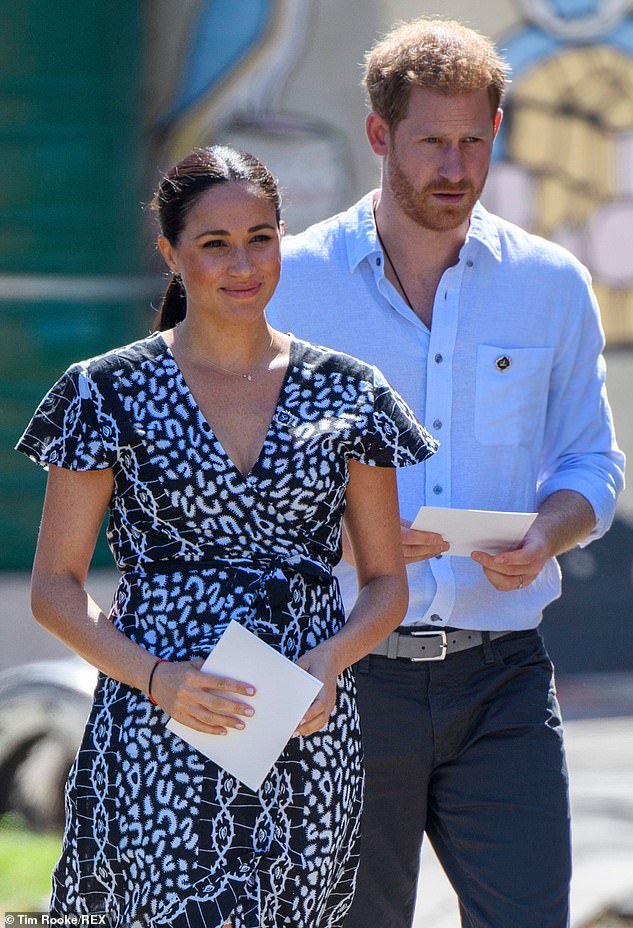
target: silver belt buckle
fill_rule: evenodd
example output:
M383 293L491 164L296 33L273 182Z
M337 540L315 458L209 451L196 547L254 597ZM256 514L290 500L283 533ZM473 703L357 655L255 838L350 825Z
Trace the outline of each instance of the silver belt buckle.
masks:
M416 631L412 630L410 633L412 637L440 637L441 641L441 650L439 655L435 657L427 657L409 658L413 662L417 662L444 661L447 655L447 639L446 632L442 630L434 631Z

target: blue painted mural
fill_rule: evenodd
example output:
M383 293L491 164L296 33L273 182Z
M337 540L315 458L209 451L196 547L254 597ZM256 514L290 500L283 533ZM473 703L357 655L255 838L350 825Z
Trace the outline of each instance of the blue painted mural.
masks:
M284 194L286 223L291 231L298 230L338 209L347 197L349 176L347 141L343 135L325 121L283 111L282 98L288 79L304 50L313 13L313 0L200 0L190 11L185 30L187 37L178 75L174 76L175 93L160 118L165 161L174 161L196 146L219 142L225 142L253 152L281 177Z

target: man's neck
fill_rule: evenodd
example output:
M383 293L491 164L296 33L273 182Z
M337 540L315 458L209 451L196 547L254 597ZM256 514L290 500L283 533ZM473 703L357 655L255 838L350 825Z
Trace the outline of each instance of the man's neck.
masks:
M439 232L421 227L402 211L396 203L391 202L388 196L378 194L374 202L376 220L385 253L385 274L423 323L430 329L432 321L433 308L437 287L445 271L456 264L468 231L468 222L455 229Z
M375 194L374 206L380 234L390 252L394 251L407 266L415 266L421 274L443 272L457 263L461 249L465 241L469 227L469 221L454 229L443 231L436 231L422 227L401 210L398 204L392 200L386 191Z

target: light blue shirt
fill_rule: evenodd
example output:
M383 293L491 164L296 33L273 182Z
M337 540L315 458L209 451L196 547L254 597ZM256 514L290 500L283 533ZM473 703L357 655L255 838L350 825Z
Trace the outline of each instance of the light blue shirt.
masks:
M476 206L458 263L444 272L436 291L431 330L416 316L384 275L383 255L376 236L371 193L349 210L284 240L281 282L267 312L272 326L351 354L378 366L440 443L439 452L424 463L397 471L401 514L412 520L421 505L508 511L533 511L542 500L558 490L576 490L591 503L598 521L592 534L584 543L601 536L612 523L617 496L623 485L624 456L617 448L605 389L604 338L588 272L567 250L530 234ZM560 595L560 570L554 558L527 588L507 593L497 592L470 558L445 556L409 566L410 604L405 623L494 630L535 628L544 607ZM341 564L338 575L348 607L357 593L353 568Z

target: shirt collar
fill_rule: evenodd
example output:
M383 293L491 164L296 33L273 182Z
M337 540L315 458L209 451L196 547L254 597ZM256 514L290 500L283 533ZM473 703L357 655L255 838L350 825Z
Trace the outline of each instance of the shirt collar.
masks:
M374 200L379 191L374 189L347 211L345 225L348 262L350 271L354 271L363 259L382 251L377 238L373 209ZM469 228L463 248L465 248L472 242L478 243L487 248L496 260L501 261L502 254L498 228L491 215L478 200L472 211Z
M345 224L347 253L350 271L354 271L362 260L375 253L381 253L381 248L377 238L373 209L373 203L378 191L374 189L348 210Z
M478 201L475 205L471 214L469 228L464 245L465 249L471 241L478 243L486 247L497 261L501 261L502 257L502 252L498 226L493 217Z

